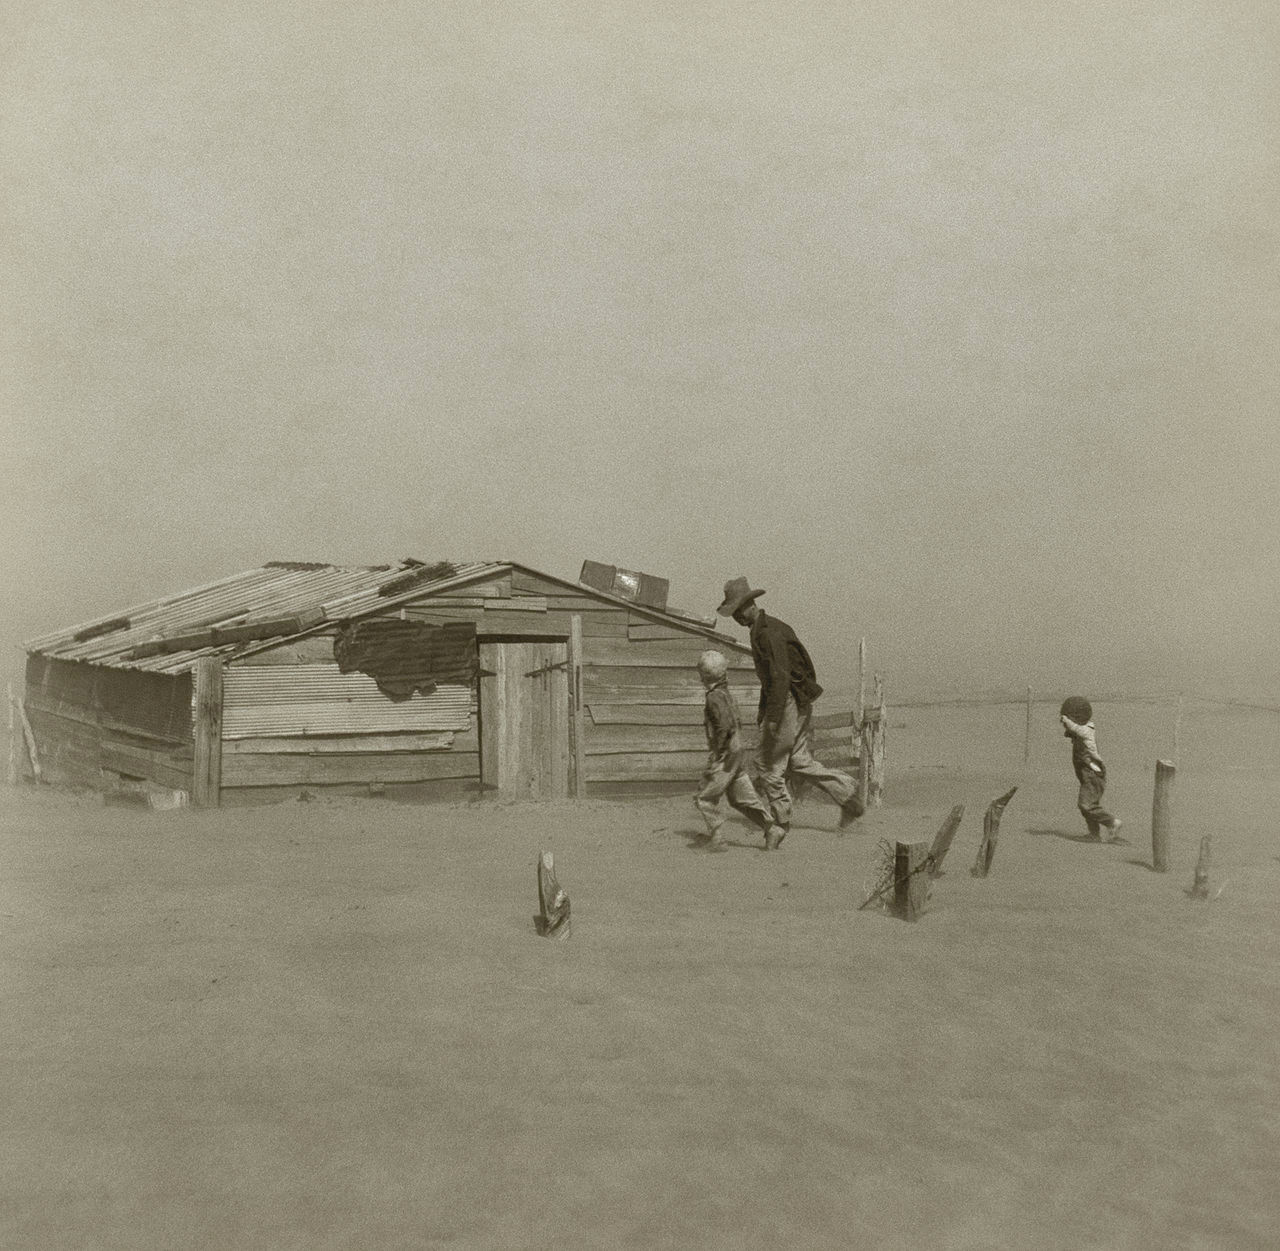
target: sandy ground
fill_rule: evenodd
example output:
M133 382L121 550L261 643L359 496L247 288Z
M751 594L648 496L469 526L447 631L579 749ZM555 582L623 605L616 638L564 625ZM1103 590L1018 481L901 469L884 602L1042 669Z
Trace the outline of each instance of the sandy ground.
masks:
M888 805L839 838L829 804L807 801L782 852L769 856L742 824L725 854L701 851L688 798L569 805L409 807L382 800L297 803L246 811L149 813L23 788L0 801L4 1086L0 1242L18 1248L354 1248L481 1247L1274 1248L1280 1228L1280 848L1275 819L1280 779L1258 776L1179 779L1174 871L1150 871L1150 770L1112 785L1128 842L1085 844L1065 762L1025 783L1006 813L991 878L970 877L985 803L1014 779L932 769L898 775ZM857 906L873 878L879 839L930 836L954 801L971 805L925 918L912 925ZM558 944L534 937L535 856L550 848L573 905L573 938ZM1187 899L1196 842L1206 828L1217 836L1213 902Z

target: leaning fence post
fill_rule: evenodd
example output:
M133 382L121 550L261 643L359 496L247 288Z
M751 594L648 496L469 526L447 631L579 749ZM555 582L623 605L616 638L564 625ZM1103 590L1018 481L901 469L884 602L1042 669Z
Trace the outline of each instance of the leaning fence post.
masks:
M984 816L984 832L975 863L971 871L971 875L985 878L989 872L994 856L1001 818L1004 810L1018 788L1016 786L1003 795L993 800L988 807Z
M540 912L535 918L535 927L540 936L556 939L567 939L571 933L570 902L567 894L559 885L555 874L553 856L550 851L541 851L537 863L537 880Z
M1158 760L1156 764L1152 816L1153 869L1158 872L1166 872L1169 867L1169 853L1172 819L1172 791L1175 774L1175 764L1166 760Z
M875 697L876 703L869 742L870 765L865 806L882 806L886 768L886 715L883 678L877 673L875 680Z

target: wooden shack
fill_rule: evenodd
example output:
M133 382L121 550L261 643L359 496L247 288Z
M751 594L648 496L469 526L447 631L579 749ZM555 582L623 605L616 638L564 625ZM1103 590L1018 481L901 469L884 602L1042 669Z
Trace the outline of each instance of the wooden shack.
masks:
M729 657L729 680L752 738L759 692L748 648L716 630L714 619L644 605L510 562L412 563L356 568L282 561L29 642L24 705L45 780L106 790L127 787L183 792L199 805L282 799L312 790L455 799L485 793L506 798L552 798L693 785L706 756L697 656L711 646ZM848 765L853 752L853 714L825 708L818 750L831 764Z

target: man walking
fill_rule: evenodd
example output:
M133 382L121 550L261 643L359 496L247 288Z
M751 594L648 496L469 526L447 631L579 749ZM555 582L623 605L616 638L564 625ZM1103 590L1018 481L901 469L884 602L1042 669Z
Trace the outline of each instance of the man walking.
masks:
M824 766L810 753L812 704L822 693L810 657L793 630L784 621L766 615L755 602L765 591L751 588L745 577L725 582L724 599L717 611L749 630L754 664L761 686L758 722L762 731L755 762L759 790L777 825L765 842L771 851L777 848L790 825L793 801L786 782L788 772L811 781L827 793L840 807L840 829L847 826L863 814L855 780L847 773Z

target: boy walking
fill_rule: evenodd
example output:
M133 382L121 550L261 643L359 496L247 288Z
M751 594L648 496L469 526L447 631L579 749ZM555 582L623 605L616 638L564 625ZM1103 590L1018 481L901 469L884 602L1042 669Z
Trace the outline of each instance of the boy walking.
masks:
M1105 841L1113 841L1123 823L1100 805L1106 782L1106 767L1098 752L1090 702L1081 697L1073 696L1064 701L1060 710L1060 719L1066 737L1071 738L1073 768L1079 783L1078 806L1091 835Z
M727 682L727 661L722 653L708 649L698 660L698 672L705 689L704 722L709 755L694 802L707 824L709 848L722 851L727 845L719 829L726 818L719 803L722 797L764 833L766 850L774 850L782 838L768 811L758 797L745 770L745 752L741 740L738 716Z

